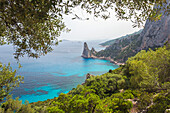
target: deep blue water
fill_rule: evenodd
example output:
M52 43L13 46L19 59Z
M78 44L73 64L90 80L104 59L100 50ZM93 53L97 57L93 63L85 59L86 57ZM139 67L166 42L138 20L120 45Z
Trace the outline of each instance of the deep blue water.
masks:
M104 73L108 72L109 69L114 69L118 68L118 66L111 63L109 61L96 59L85 59L81 57L81 54L83 50L83 42L64 41L57 46L52 47L54 48L53 52L49 53L45 56L41 56L40 58L36 59L26 57L22 58L20 58L20 63L23 67L19 69L18 74L24 76L24 84L22 84L12 92L14 98L16 97L20 97L20 100L24 101L27 100L30 102L34 102L41 101L49 99L56 97L61 93L68 93L71 89L76 87L78 84L82 84L85 80L85 75L88 73L96 75L100 75ZM6 46L0 46L0 61L4 64L8 64L6 63L10 62L13 69L17 69L18 65L16 60L13 57L13 48L14 47L5 45ZM95 44L90 43L89 47L90 46L94 47L98 50L102 49L102 48Z

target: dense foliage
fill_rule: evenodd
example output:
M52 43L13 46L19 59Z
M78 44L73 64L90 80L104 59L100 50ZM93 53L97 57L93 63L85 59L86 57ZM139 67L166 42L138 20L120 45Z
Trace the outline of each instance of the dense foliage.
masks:
M22 77L19 75L16 76L16 70L13 71L9 63L6 67L6 65L2 65L0 62L0 102L4 100L3 99L16 87L19 86L20 83L22 83L23 77ZM19 68L21 67L19 64Z
M170 79L170 51L164 47L156 50L156 52L152 50L150 50L147 52L144 50L143 50L139 53L133 57L128 59L128 60L126 63L126 68L128 71L128 76L129 74L131 78L130 79L131 86L134 88L141 88L144 90L151 91L158 90L162 90L167 87L170 86L170 84L168 83Z
M169 76L170 64L170 50L165 47L162 47L155 50L157 51L150 50L146 52L144 50L138 53L136 56L129 58L125 65L121 66L115 70L111 70L107 73L100 76L89 76L86 80L82 85L78 85L77 87L72 89L68 94L61 93L58 97L53 99L49 99L45 101L32 103L30 104L26 103L22 105L18 98L15 100L8 98L6 102L1 104L0 112L5 113L12 113L10 112L21 113L25 111L29 113L90 113L120 113L137 112L158 113L162 113L170 109L170 80Z

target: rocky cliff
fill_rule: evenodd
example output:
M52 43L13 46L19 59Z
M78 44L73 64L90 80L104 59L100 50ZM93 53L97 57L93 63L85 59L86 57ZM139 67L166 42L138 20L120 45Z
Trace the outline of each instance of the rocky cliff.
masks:
M166 41L170 40L170 16L169 16L165 14L164 14L161 19L162 20L157 21L153 21L147 20L143 31L142 32L138 40L141 40L141 44L138 50L142 50L143 49L148 50L146 49L150 48L154 49L152 48L163 46Z
M141 50L148 50L149 48L154 49L158 47L164 46L165 41L166 42L170 43L170 15L166 14L163 11L162 14L161 20L157 21L153 21L147 20L145 24L145 26L142 32L138 34L134 34L124 38L122 38L115 40L113 44L108 47L104 50L98 52L94 54L89 50L87 51L85 55L88 56L85 58L89 58L93 57L97 58L110 59L110 61L115 62L119 62L124 63L128 58L129 57L133 56Z
M86 42L84 42L84 49L82 55L82 57L87 58L94 58L97 52L96 52L94 48L93 47L90 51Z
M161 20L155 21L153 21L147 20L143 31L142 32L139 38L140 41L141 39L141 44L139 48L139 50L145 49L146 51L149 47L150 48L154 49L152 48L163 46L166 41L170 42L170 15L168 13L170 12L164 12L164 10L161 11L162 15ZM165 0L167 1L167 4L163 4L163 6L159 8L168 8L166 7L170 6L170 2L169 0Z

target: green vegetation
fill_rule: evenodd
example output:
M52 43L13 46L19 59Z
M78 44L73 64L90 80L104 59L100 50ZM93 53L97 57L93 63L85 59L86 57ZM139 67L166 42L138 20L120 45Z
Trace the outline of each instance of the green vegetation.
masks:
M15 113L13 112L20 113L34 113L34 109L32 109L30 104L27 102L26 101L24 105L23 106L22 101L19 101L19 98L14 99L16 100L11 99L10 95L8 98L7 96L7 101L5 103L1 104L0 112L3 113Z
M165 109L169 109L170 107L170 103L169 105L170 101L170 93L162 92L161 93L155 96L153 100L154 104L155 105L153 105L148 109L148 113L160 113L165 112ZM170 111L168 112L166 113L169 113Z
M29 113L90 113L126 113L131 112L132 109L136 112L146 111L148 113L162 113L169 109L170 109L170 80L169 82L170 76L170 51L166 47L162 47L155 50L155 51L151 50L147 51L143 50L133 57L129 58L125 65L121 66L115 70L110 71L100 76L91 76L87 79L83 85L79 85L71 90L68 94L61 93L58 97L53 99L49 99L45 101L32 103L31 104L25 103L27 104L22 105L18 98L14 100L9 98L8 98L6 102L1 104L0 112L5 113L11 113L9 112L21 113L26 110Z
M169 51L164 47L154 51L147 52L143 51L136 56L128 60L126 65L119 68L111 73L106 73L101 76L91 77L82 85L78 86L67 94L60 94L60 96L51 100L49 100L42 102L20 104L23 103L17 99L7 98L6 102L2 103L0 109L0 113L41 113L49 112L54 113L76 113L80 112L99 113L106 113L110 112L123 113L129 112L133 106L132 99L138 98L139 110L145 109L149 112L163 112L170 107L169 104L169 70ZM148 18L152 20L158 20L161 16L161 8L157 7L153 10L153 5L161 5L167 1L165 0L128 0L121 0L121 2L117 2L114 0L107 0L104 2L101 0L90 0L79 1L71 0L67 1L59 0L0 0L0 45L8 44L12 44L16 47L15 55L15 59L26 54L30 57L38 57L52 51L51 45L58 44L58 39L55 37L59 36L62 31L70 31L66 27L63 21L63 16L65 15L72 14L76 16L72 19L81 19L79 16L73 13L73 9L78 6L85 10L87 13L92 14L96 17L101 17L105 19L110 17L109 9L115 10L117 19L131 20L134 24L134 27L139 26ZM24 79L20 76L16 76L16 70L13 71L9 64L8 66L0 64L0 101L3 101L6 96ZM120 42L124 48L124 53L119 55L120 58L125 57L124 55L128 53L132 54L133 50L136 46L135 45L126 47L127 43ZM153 102L155 103L148 108L146 107ZM168 11L169 7L168 5L164 12ZM103 54L108 56L109 51ZM120 89L124 89L124 92L119 92ZM127 42L125 38L125 42Z
M169 73L170 67L170 51L165 49L165 46L164 48L160 48L156 50L156 52L152 50L150 50L147 52L144 50L143 50L134 57L128 59L128 60L126 63L126 67L128 70L128 72L131 77L130 79L131 85L134 88L142 88L143 90L152 91L162 90L170 84L166 82L168 82L170 78L170 71Z
M128 58L129 57L134 56L137 52L137 50L136 50L139 46L140 48L141 42L142 44L141 39L139 39L140 34L138 33L135 34L130 36L129 36L126 38L119 39L115 40L115 42L104 50L102 50L98 52L97 52L96 56L101 57L110 57L116 61L123 62L125 62Z
M9 95L9 94L15 87L19 86L20 83L22 83L23 77L19 76L21 75L16 76L16 70L12 71L12 68L11 68L9 63L6 67L6 65L2 65L0 62L0 102L3 101L4 98ZM19 64L19 68L21 67Z
M141 33L143 29L142 29L138 31L128 35L124 36L111 40L105 42L100 44L100 45L105 46L109 46L115 44L115 42L122 39L129 38L130 36L137 35Z

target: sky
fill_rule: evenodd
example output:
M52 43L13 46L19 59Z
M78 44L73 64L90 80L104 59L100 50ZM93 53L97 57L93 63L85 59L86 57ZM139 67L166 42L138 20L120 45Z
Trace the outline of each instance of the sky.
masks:
M118 19L114 16L114 12L111 17L112 18L110 18L106 20L99 18L95 18L91 15L89 15L86 13L82 11L79 10L81 9L76 9L76 14L78 11L78 15L80 15L80 17L85 18L87 17L91 19L87 20L80 20L78 19L72 20L73 16L69 15L68 16L64 16L64 21L67 27L71 29L72 30L68 33L62 33L60 37L59 36L59 40L63 39L70 40L75 40L79 41L88 40L106 40L113 39L129 34L133 33L143 28L134 28L132 27L133 23L129 21L117 20Z

